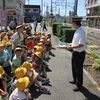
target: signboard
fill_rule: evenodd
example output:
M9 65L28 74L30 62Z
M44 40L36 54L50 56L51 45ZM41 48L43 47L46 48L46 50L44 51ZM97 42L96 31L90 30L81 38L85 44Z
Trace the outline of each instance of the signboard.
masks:
M0 10L0 20L1 26L6 26L6 11Z

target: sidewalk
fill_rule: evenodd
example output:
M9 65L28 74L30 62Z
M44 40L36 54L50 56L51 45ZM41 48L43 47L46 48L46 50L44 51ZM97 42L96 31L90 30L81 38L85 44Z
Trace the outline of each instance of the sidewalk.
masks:
M72 80L71 67L71 55L67 50L63 49L58 49L56 46L59 40L52 34L52 42L53 47L52 51L53 55L49 57L51 58L50 59L48 63L52 70L52 72L48 72L47 74L49 79L50 79L50 84L47 86L46 87L51 90L51 95L43 94L34 94L35 100L85 100L87 97L87 100L100 100L100 92L95 88L91 88L88 86L92 84L92 83L89 79L84 73L84 75L83 90L80 92L73 92L74 85L70 84L69 81L71 78ZM51 34L51 29L52 28L48 27L48 30Z

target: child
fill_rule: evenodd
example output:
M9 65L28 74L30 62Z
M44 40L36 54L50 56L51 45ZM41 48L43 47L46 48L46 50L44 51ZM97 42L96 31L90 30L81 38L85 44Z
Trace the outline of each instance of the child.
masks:
M33 47L34 49L34 44L31 37L28 37L27 40L27 45L28 51L28 55L31 56L32 52Z
M15 71L15 79L13 83L11 85L11 90L13 91L16 87L17 80L20 78L22 78L26 75L27 71L25 68L19 67L21 68L17 68Z
M27 60L27 47L24 45L22 45L21 49L22 47L22 54L21 58L22 64Z
M23 63L22 67L23 67L27 69L27 73L26 76L28 76L30 81L30 85L28 86L30 86L34 83L39 87L39 91L45 93L50 93L50 91L44 87L39 83L38 79L41 80L42 84L44 84L50 81L48 80L50 79L44 78L43 78L32 68L32 64L28 62L24 62L26 63Z
M28 87L29 87L34 83L38 86L40 91L44 93L48 93L49 91L38 82L37 77L34 77L33 74L35 73L31 73L34 71L32 70L28 70L30 69L32 65L30 65L30 63L25 62L22 66L22 67L16 69L15 72L16 81L14 82L15 84L12 85L13 89L15 89L16 85L15 85L17 81L19 79L23 77L27 77L26 76L29 78L30 82ZM47 81L46 78L45 81ZM28 65L28 66L27 67L27 65ZM27 68L27 69L26 70L26 68Z
M15 69L19 67L20 67L22 62L21 61L22 49L18 47L18 48L15 49L15 54L12 60L12 71L14 74Z
M3 49L5 48L4 47L3 43L0 43L0 66L1 64L5 72L9 75L11 72L11 67L9 61L10 61L10 57L7 51Z
M27 93L25 92L29 84L29 82L30 82L28 77L23 77L25 78L19 78L16 84L16 88L11 94L9 100L26 100L31 99L31 96L28 90Z
M47 39L51 39L51 34L49 32L47 35Z
M34 53L35 61L33 63L33 67L36 72L40 75L41 75L42 71L41 56L41 52L36 52Z
M22 44L26 45L27 43L27 38L28 36L26 30L23 31L24 39L24 43Z
M52 48L51 40L49 39L47 39L45 44L46 50L47 51L49 51L50 52Z
M49 79L47 78L43 78L32 68L32 64L31 63L26 61L26 62L23 63L22 67L26 68L27 70L27 74L29 75L33 73L34 78L35 78L39 79L42 83L43 84L47 83L48 81L49 83Z
M6 51L7 51L9 55L11 60L12 60L12 59L14 55L14 50L12 48L12 43L11 42L7 42L6 45Z
M3 100L7 100L8 95L7 90L7 86L6 82L7 80L7 76L2 67L1 65L0 67L0 94Z

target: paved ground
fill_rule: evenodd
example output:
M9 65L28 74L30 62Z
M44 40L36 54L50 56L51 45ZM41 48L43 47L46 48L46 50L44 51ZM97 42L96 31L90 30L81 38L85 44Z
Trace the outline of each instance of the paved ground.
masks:
M58 42L58 39L54 36L52 34L52 41L53 47L52 51L53 55L51 57L50 55L50 60L48 61L48 65L51 67L52 71L53 72L49 72L47 73L49 80L50 78L50 84L46 85L46 86L49 90L50 88L51 94L42 94L38 92L33 92L32 94L35 100L86 100L84 99L89 100L100 100L100 92L95 88L91 88L87 85L92 84L88 77L84 74L84 82L82 91L78 92L73 92L74 85L70 84L69 81L71 78L72 80L71 71L71 54L67 51L64 49L58 49L56 46ZM48 28L49 32L51 32L51 28L49 26ZM32 87L31 89L33 90Z

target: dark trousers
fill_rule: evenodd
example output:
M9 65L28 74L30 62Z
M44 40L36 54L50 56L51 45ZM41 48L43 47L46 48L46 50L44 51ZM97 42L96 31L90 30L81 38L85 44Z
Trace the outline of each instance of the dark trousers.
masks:
M72 56L72 74L73 78L76 83L76 84L78 87L82 87L83 83L83 65L85 57L85 51L79 52L73 51Z
M43 32L45 28L46 32L47 30L47 28L45 24L43 27Z

